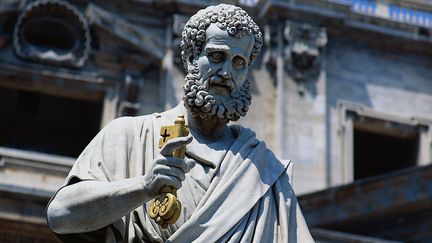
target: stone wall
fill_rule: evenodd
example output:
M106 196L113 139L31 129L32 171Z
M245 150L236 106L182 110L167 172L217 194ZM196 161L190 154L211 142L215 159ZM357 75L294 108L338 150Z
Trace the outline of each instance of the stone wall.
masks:
M331 148L327 151L330 153L328 157L332 164L331 184L339 184L343 182L342 174L339 170L344 162L341 156L341 122L339 118L341 112L337 103L348 102L360 105L386 117L391 121L395 119L418 120L424 119L429 124L432 117L432 65L431 58L405 53L388 52L370 48L357 44L342 40L332 42L328 50L326 58L328 59L327 71L328 83L328 114L329 118L328 129ZM419 165L431 162L429 161L419 161ZM430 156L426 155L424 160L428 160Z
M314 82L305 83L305 93L301 96L297 91L299 86L289 78L286 93L288 100L286 108L288 131L286 135L288 142L288 158L294 160L295 164L294 173L294 187L297 193L309 192L348 182L344 175L344 166L346 162L342 155L343 149L341 111L341 104L347 103L363 107L384 116L388 116L390 121L394 119L413 119L429 121L432 119L432 65L431 58L407 53L399 53L376 49L344 39L330 40L323 55L324 59L322 72L320 78ZM420 164L426 164L431 161L420 161Z

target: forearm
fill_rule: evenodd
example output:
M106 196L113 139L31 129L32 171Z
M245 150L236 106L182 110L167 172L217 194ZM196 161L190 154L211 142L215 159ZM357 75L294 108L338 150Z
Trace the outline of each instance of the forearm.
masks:
M112 182L92 181L84 181L65 187L59 191L49 206L47 212L49 225L54 232L61 234L87 232L96 230L108 225L124 216L139 206L151 199L147 194L145 188L144 183L141 177L127 179Z

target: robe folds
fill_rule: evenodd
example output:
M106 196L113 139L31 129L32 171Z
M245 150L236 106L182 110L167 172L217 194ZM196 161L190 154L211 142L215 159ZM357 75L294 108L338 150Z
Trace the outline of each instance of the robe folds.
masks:
M58 236L65 242L72 242L76 240L92 239L98 242L258 242L313 242L291 185L287 169L291 162L278 160L270 150L266 148L265 143L256 139L254 133L249 129L234 124L230 128L235 138L233 141L210 143L194 140L186 148L186 156L195 160L196 164L186 177L177 193L179 199L182 203L182 211L178 221L166 229L162 229L147 216L146 210L150 202L145 203L124 217L104 228L94 232ZM67 178L65 186L85 180L113 181L143 175L151 169L153 160L159 151L158 145L160 126L173 124L178 114L178 108L166 112L137 117L125 117L116 119L106 126L91 142L77 160Z

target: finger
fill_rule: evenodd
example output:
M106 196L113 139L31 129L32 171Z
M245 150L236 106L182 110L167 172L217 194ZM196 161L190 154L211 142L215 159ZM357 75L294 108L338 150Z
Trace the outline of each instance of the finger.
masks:
M180 169L176 167L172 167L165 165L159 165L154 169L156 174L161 175L175 176L177 178L181 181L183 181L185 178L185 173Z
M172 157L166 157L165 159L159 160L157 162L158 164L165 165L172 167L176 167L181 169L184 173L186 173L190 171L190 167L188 164L184 159Z
M186 145L190 143L192 140L192 136L190 135L186 137L179 137L171 139L167 142L165 144L162 148L160 152L162 155L167 156L171 156L172 152L176 149Z
M193 168L196 164L196 161L193 159L186 159L185 161L189 167L189 170Z
M158 175L155 180L155 184L156 182L159 186L160 184L162 189L163 186L170 186L175 188L178 189L182 186L181 182L177 177L165 175ZM160 188L159 189L160 191Z

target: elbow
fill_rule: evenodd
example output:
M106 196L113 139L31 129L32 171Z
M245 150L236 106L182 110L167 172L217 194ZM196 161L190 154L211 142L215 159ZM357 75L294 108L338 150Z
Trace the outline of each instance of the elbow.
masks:
M65 213L66 211L55 198L54 198L48 206L46 211L47 221L49 227L54 233L59 234L64 234L69 233L67 230L66 224L67 220L67 216Z

